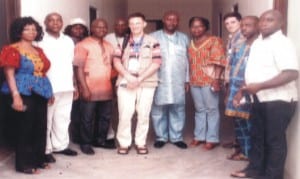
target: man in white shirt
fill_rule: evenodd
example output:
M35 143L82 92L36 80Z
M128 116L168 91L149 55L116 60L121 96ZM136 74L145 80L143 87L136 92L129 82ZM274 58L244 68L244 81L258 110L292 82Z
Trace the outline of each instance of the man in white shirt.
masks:
M42 41L38 43L38 46L42 48L51 63L51 66L47 74L49 78L52 86L55 99L54 105L48 106L47 125L47 134L46 155L46 159L49 162L55 162L55 159L52 155L52 153L65 154L63 155L74 156L78 153L68 148L69 142L69 136L68 129L70 122L70 115L72 104L74 90L73 81L73 66L72 64L74 56L74 44L71 38L63 34L61 31L63 25L63 21L61 15L57 13L51 13L46 16L44 23L46 27L46 32Z
M259 25L261 36L255 41L251 47L250 53L246 69L245 76L246 85L242 89L242 91L251 94L254 98L251 114L252 125L251 132L251 136L252 146L249 157L250 161L248 165L244 170L235 172L230 175L243 178L248 177L274 179L283 179L284 167L287 152L287 148L285 132L296 108L298 98L297 93L296 79L298 78L298 61L295 49L291 43L282 33L280 29L283 23L283 18L279 11L274 10L270 10L263 13L260 18ZM238 105L241 95L237 95L235 99Z
M128 24L126 19L122 18L118 18L115 22L114 27L114 32L107 34L104 39L110 43L113 47L114 49L118 48L122 48L125 35L128 33ZM114 139L115 137L115 132L112 127L112 123L111 121L107 137L107 143L113 143L114 145L115 141ZM117 114L117 107L116 100L114 100L113 103L114 107L113 108L113 114ZM115 82L115 79L112 81ZM127 34L128 36L130 35L128 34Z
M122 47L123 41L126 34L127 32L128 34L128 24L126 20L127 19L119 18L118 18L115 23L114 26L114 32L110 33L105 36L105 40L106 40L112 44L114 48Z

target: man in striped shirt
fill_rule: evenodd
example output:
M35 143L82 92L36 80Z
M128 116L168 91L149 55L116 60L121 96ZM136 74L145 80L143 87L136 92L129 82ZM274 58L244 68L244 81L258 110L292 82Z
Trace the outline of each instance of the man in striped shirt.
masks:
M115 49L114 60L114 66L119 73L117 84L118 88L117 93L118 99L119 121L117 133L117 139L119 143L118 154L128 154L132 142L131 127L131 122L135 109L137 112L137 123L134 138L136 149L138 154L147 154L148 150L146 144L146 140L149 127L149 118L154 94L156 87L158 84L158 79L157 70L159 69L161 62L160 50L159 43L151 36L144 34L144 29L146 26L145 16L140 13L133 13L128 17L129 26L131 31L131 35L127 45L123 51L121 48Z

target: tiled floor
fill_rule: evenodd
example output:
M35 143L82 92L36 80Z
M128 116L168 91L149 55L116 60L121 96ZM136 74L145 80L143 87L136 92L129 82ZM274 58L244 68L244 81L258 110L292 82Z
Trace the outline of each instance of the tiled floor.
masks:
M97 179L164 179L229 179L229 173L237 169L243 168L246 164L245 162L230 161L224 158L231 153L231 149L226 149L219 147L211 151L204 150L201 146L194 148L189 148L185 150L179 149L171 144L167 144L163 149L156 149L152 147L153 141L153 134L150 134L149 145L150 153L147 155L137 155L135 150L131 149L129 155L125 156L118 155L115 150L96 149L96 155L92 156L88 156L81 153L80 151L78 157L70 157L59 155L55 155L57 162L51 165L51 169L41 170L41 173L33 176L16 173L14 169L14 153L2 149L0 152L0 178L19 179L35 178L40 179L44 178L67 179L80 179L82 178ZM229 136L224 134L222 138L223 141L232 138ZM226 133L226 127L223 123L221 133ZM185 137L187 142L190 142L192 139L191 135ZM72 144L71 147L79 151L78 145Z
M57 162L51 165L51 169L41 170L40 174L32 176L16 173L14 169L14 155L11 153L0 161L0 179L8 178L12 179L43 178L68 179L92 178L103 179L139 179L143 178L156 179L223 179L230 178L229 173L237 169L243 168L246 164L245 162L239 162L226 160L225 158L230 152L230 150L219 147L211 151L205 151L202 147L190 148L186 150L179 149L171 144L167 144L163 149L155 149L150 146L150 153L144 156L135 154L137 153L133 148L128 155L124 156L118 155L115 150L96 149L96 155L92 156L88 156L81 153L76 157L70 157L58 155L55 155ZM77 146L72 145L72 148L79 150Z
M135 150L131 149L130 153L125 156L118 155L115 150L95 149L97 153L93 156L88 156L81 153L76 157L70 157L59 155L55 155L57 162L51 165L51 169L41 170L41 173L36 175L27 175L15 172L14 165L14 154L8 150L0 149L0 179L29 179L27 178L40 179L52 178L59 179L82 179L80 178L97 179L230 179L229 173L242 168L248 163L227 160L226 156L232 152L231 149L226 149L219 147L211 151L204 150L201 146L194 148L189 148L185 150L179 149L172 144L168 144L161 149L157 149L153 148L154 137L152 128L150 129L148 146L151 152L147 155L137 155ZM232 140L233 132L232 126L229 121L222 119L220 134L222 142ZM185 133L185 140L188 144L192 139L193 127L193 121L192 112L188 112L186 124ZM79 145L71 144L71 148L75 149L79 152Z

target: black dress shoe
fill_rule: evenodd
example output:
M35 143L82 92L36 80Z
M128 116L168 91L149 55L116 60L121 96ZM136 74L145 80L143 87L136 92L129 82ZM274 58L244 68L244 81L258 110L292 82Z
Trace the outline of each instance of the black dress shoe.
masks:
M111 139L107 139L105 142L105 143L113 145L115 145L115 139L113 138Z
M155 141L154 146L156 148L161 148L167 143L164 141Z
M50 163L55 163L56 161L56 160L52 154L45 154L45 162Z
M98 142L93 143L94 148L95 147L98 147L108 149L116 149L116 146L114 142L112 142L114 143L105 141L100 143Z
M185 149L187 148L187 144L182 141L177 141L179 142L173 142L172 144L176 145L178 148Z
M80 148L82 152L88 155L94 155L95 153L93 149L90 145L80 145Z
M67 148L68 149L65 149L61 151L56 151L52 153L58 154L61 154L69 156L76 156L77 154L77 152L71 149Z

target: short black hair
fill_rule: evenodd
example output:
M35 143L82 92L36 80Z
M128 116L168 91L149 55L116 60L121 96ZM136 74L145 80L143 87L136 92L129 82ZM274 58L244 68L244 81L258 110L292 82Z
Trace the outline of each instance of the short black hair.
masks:
M72 24L74 25L69 25L65 27L64 32L64 34L69 36L72 37L71 30L75 25L79 25L83 28L83 32L82 39L88 36L89 35L89 31L87 27L88 26L86 26L82 24Z
M145 22L146 20L145 15L139 12L135 12L135 13L130 14L127 19L128 21L132 18L139 17L137 18L142 18Z
M224 21L228 18L230 17L234 17L239 21L241 21L242 17L240 13L236 12L230 12L226 14L225 14L223 18L223 22Z
M14 20L10 26L9 34L10 40L13 43L20 41L21 39L22 34L24 29L26 25L35 25L37 31L37 35L35 39L35 41L41 41L43 37L44 33L42 28L36 20L29 16L27 17L19 17Z
M189 25L190 29L192 25L195 21L200 21L205 27L205 28L207 32L210 28L210 25L209 20L203 17L195 16L189 19Z

